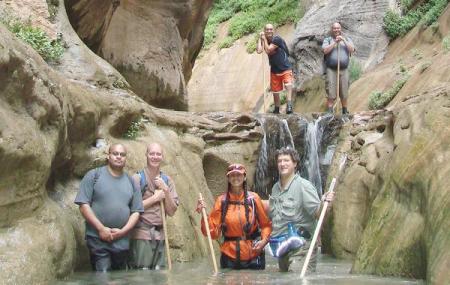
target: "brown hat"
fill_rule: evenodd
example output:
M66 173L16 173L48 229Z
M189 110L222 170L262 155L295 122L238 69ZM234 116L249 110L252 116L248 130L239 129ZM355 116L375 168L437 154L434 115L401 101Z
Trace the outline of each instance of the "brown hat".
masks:
M228 167L226 176L227 175L228 176L232 173L239 173L245 175L246 175L246 171L245 167L241 164L230 164Z

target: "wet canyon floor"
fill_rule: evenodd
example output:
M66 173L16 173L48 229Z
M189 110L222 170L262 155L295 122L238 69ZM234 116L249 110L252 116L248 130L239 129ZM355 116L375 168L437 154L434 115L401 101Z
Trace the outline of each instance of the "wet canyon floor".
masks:
M53 285L86 284L99 284L118 285L131 284L138 285L143 284L168 285L183 284L187 285L202 284L214 285L219 284L233 285L244 284L316 284L326 285L328 284L343 285L360 285L365 284L370 285L425 284L424 280L416 280L366 275L358 275L350 274L351 264L349 261L338 260L325 255L319 255L316 273L308 275L303 279L300 278L301 265L299 263L291 265L292 271L288 272L279 272L276 259L266 255L266 270L221 270L217 276L213 274L212 262L206 259L185 263L174 263L171 271L165 270L154 271L148 270L137 270L119 271L107 273L81 272L76 272L64 280L54 281Z

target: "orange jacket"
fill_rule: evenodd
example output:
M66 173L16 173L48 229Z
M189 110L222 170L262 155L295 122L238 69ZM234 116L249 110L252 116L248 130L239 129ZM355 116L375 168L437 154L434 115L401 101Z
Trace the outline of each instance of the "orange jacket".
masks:
M227 229L225 235L228 237L241 237L244 239L240 241L240 259L244 261L248 261L258 256L258 253L252 249L252 240L245 240L245 233L243 228L246 223L245 206L240 204L235 204L229 203L225 221ZM268 240L272 230L271 223L265 211L260 198L256 193L248 191L248 198L253 198L256 212L256 217L254 217L252 203L249 203L249 222L254 221L251 228L250 234L255 232L259 226L261 233L261 239ZM208 218L210 232L212 239L218 239L221 234L221 221L222 201L225 201L226 193L225 192L216 199L214 206ZM236 260L236 241L225 241L221 246L221 252L231 258ZM244 193L237 195L230 192L230 201L244 201ZM202 233L206 236L206 228L202 217L201 224Z

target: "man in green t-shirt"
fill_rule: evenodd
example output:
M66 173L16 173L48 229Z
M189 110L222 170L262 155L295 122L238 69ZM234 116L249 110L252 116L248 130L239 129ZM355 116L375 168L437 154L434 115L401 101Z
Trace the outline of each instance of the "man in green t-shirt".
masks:
M293 259L300 259L299 264L303 265L303 260L309 248L311 238L314 232L316 225L316 219L319 217L322 204L316 189L309 181L300 177L296 170L299 161L299 156L296 150L289 147L278 149L276 158L280 179L272 188L272 193L269 199L270 213L270 217L272 221L272 236L275 237L288 233L288 224L292 224L299 234L306 240L306 244L298 249L289 252L285 255L278 258L278 262L280 271L288 271L291 263ZM316 250L315 250L308 267L308 271L315 271L316 259ZM331 192L323 195L322 199L331 202L335 195Z
M102 167L91 170L84 176L81 182L79 191L75 199L75 203L79 205L80 212L86 221L86 243L90 253L91 265L94 270L103 272L112 269L125 269L128 257L129 243L128 235L130 230L135 226L143 209L141 192L134 186L130 177L122 170L125 166L127 152L125 148L122 144L114 144L109 149L107 160L107 165Z

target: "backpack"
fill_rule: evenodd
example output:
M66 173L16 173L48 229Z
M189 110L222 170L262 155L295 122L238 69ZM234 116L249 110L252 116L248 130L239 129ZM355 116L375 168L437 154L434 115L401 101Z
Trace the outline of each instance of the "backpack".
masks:
M144 171L145 170L140 170L138 173L140 177L140 188L142 196L144 195L145 191L145 190L148 185ZM168 184L169 186L169 179L167 175L166 175L161 171L160 170L160 175L163 180L167 186Z

